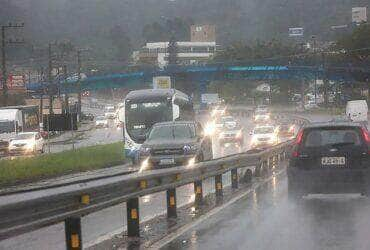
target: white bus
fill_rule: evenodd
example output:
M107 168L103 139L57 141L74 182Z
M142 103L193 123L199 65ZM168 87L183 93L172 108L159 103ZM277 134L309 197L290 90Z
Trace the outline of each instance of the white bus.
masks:
M194 120L194 113L192 100L189 96L175 89L145 89L143 90L131 91L126 97L124 103L125 108L124 117L124 130L125 152L126 157L131 158L135 162L136 162L141 144L145 141L146 136L154 124L159 122L181 120Z

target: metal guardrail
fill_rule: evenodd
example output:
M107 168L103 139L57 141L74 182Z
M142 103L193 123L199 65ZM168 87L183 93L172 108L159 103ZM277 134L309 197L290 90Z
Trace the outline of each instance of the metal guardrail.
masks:
M194 182L195 206L201 205L203 199L202 182L205 178L215 177L216 198L222 197L222 174L231 171L232 188L238 188L238 169L247 167L248 180L252 178L252 172L251 168L255 168L255 176L260 176L269 171L269 168L284 158L290 150L291 142L286 142L255 154L242 153L196 164L192 167L182 166L168 169L156 170L108 178L41 190L0 196L0 240L13 237L20 234L31 231L50 225L64 221L66 233L66 249L82 249L81 226L81 217L93 212L125 202L127 203L127 236L138 237L140 233L139 222L139 202L138 197L162 191L167 191L167 217L176 218L176 188Z

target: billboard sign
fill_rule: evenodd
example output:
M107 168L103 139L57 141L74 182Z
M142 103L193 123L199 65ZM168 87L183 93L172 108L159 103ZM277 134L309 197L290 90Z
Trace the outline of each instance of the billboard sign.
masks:
M46 131L66 131L77 130L77 113L70 113L68 114L60 114L44 115L43 120L43 130Z
M356 7L352 8L352 22L354 23L358 23L367 22L367 8L365 7Z
M17 75L9 74L7 80L7 86L8 90L13 91L11 90L20 91L26 91L26 87L25 83L26 83L24 75ZM0 90L2 90L2 84L0 84ZM1 75L0 77L0 81L2 79Z
M294 28L289 28L289 37L298 37L303 36L304 32L304 29L301 27L298 27Z
M171 87L171 78L168 76L159 76L157 77L153 77L153 89L170 89Z

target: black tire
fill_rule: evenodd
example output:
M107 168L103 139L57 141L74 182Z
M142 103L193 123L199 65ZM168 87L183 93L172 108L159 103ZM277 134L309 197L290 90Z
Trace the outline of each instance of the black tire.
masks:
M196 162L203 162L204 160L204 156L202 151L196 158Z

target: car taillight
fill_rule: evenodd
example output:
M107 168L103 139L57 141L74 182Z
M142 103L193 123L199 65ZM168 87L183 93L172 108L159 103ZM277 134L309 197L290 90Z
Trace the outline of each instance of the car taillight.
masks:
M297 135L296 138L295 143L296 145L300 145L302 143L303 135L303 130L300 130Z
M294 148L294 149L292 153L292 157L295 158L299 156L298 148L299 148L298 146L302 143L303 137L303 130L301 129L298 133L295 140L294 145L295 143Z
M368 146L368 154L370 154L370 136L368 130L365 128L361 128L362 136Z
M368 130L364 128L361 128L363 138L367 144L370 144L370 136Z

